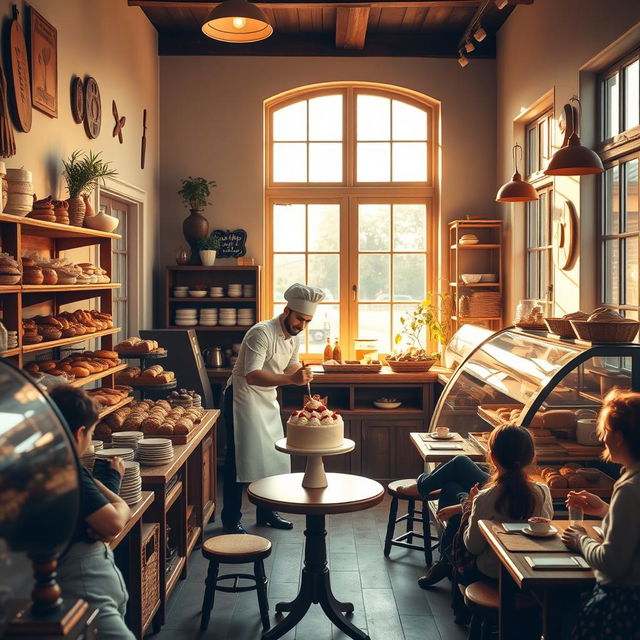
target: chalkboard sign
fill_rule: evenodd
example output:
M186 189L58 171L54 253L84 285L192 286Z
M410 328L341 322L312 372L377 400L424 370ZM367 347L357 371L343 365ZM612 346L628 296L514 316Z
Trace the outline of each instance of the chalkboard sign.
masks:
M219 229L213 231L211 235L219 239L220 246L217 252L217 257L222 258L231 258L244 256L246 253L246 242L247 234L245 230L241 229L237 229L232 231L228 230L224 231Z

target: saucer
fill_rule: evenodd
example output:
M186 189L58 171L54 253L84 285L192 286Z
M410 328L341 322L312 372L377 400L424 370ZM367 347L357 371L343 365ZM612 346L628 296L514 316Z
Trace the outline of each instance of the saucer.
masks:
M435 432L430 434L430 435L433 439L442 440L447 440L452 439L456 436L454 434L450 433L445 436L438 436Z
M521 530L523 534L533 537L539 537L544 538L553 536L557 534L558 530L554 526L550 526L550 527L546 532L542 533L537 533L533 531L528 527L526 527Z

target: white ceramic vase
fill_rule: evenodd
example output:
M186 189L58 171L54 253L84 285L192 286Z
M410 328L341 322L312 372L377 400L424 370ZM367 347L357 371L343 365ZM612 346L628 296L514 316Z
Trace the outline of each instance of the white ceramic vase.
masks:
M201 262L203 266L213 266L215 262L216 254L217 254L216 250L200 250L199 253Z

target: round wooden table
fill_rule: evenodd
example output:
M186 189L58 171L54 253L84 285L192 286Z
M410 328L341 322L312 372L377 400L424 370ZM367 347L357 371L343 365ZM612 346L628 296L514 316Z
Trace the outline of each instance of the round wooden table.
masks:
M303 473L271 476L252 483L248 487L248 499L258 506L287 513L304 514L306 518L304 566L299 594L290 602L281 602L276 605L276 613L289 612L283 620L262 635L262 640L274 640L284 635L302 619L312 603L319 604L329 619L348 636L357 640L369 640L369 636L350 622L343 614L354 612L353 603L338 601L332 593L327 562L325 518L327 514L347 513L363 510L379 504L384 496L384 488L377 482L360 476L334 473L327 473L328 486L324 488L303 488L302 483Z

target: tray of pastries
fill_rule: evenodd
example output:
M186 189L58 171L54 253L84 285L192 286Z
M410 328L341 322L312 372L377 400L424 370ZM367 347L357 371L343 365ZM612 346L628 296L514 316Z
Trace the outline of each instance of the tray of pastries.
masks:
M160 348L158 342L154 340L142 339L138 337L129 337L116 345L113 349L122 355L142 355L146 356L159 355L166 355L166 349Z
M136 387L171 385L176 385L176 377L174 371L165 371L161 365L153 365L145 369L138 367L128 367L116 375L116 384L122 384L129 385Z
M98 405L101 410L119 404L133 392L133 388L125 385L117 385L113 388L103 387L85 391Z
M88 351L77 353L60 360L55 360L35 361L27 363L23 368L26 371L33 374L44 373L51 375L63 376L68 379L89 377L88 376L106 371L119 365L120 361L117 353L107 350L99 350L94 352Z
M359 361L349 361L339 362L335 360L328 360L322 363L322 366L325 373L377 373L381 371L383 365L378 361L372 361L371 363L363 364Z
M72 313L64 312L54 315L38 315L22 321L23 345L29 345L69 338L78 337L93 334L99 331L113 328L113 319L111 314L92 310L88 311L78 310Z
M480 417L494 426L499 426L518 419L523 408L522 404L483 404L477 406L477 412Z
M553 498L565 498L569 490L578 491L584 489L600 497L607 498L612 495L614 480L598 469L586 467L574 462L569 462L562 466L541 466L533 479L546 483L549 487Z

